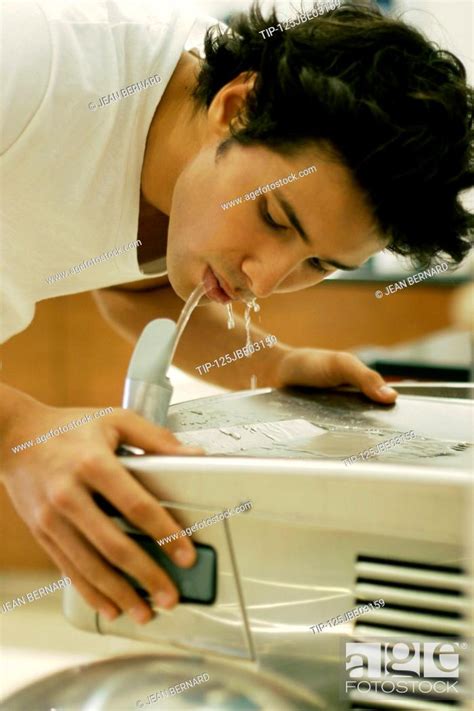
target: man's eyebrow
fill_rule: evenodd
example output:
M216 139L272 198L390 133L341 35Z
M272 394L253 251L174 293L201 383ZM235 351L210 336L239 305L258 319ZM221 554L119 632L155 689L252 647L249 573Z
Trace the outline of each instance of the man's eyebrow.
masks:
M274 195L290 222L300 235L306 244L311 244L310 238L303 227L292 205L275 189ZM361 265L349 266L341 263L335 260L318 257L319 261L330 265L344 271L354 271L360 268Z
M309 237L300 222L298 218L292 205L280 194L275 189L274 194L281 208L282 208L290 222L300 235L306 244L311 244Z

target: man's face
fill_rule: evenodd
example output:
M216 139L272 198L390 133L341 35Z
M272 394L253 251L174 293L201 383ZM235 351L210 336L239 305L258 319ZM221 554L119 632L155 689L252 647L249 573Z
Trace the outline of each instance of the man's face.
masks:
M264 298L272 294L294 291L315 285L338 268L329 262L356 268L385 246L374 228L373 217L361 191L354 183L347 169L316 148L303 150L293 157L284 157L265 147L242 147L233 143L216 161L217 142L203 146L179 177L174 190L169 224L167 260L169 279L176 293L184 300L200 282L217 285L208 296L222 303L238 298L247 301L254 297ZM315 164L317 171L255 197L223 210L221 205L266 185L300 172Z

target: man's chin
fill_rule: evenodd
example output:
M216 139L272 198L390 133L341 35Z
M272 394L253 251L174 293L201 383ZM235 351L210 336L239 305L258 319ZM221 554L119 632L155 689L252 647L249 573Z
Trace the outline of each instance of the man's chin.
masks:
M177 296L185 302L186 302L193 290L194 290L195 286L187 280L185 281L174 273L173 270L168 270L168 279L173 290Z
M175 294L180 298L185 301L186 299L186 294L183 283L180 279L176 277L174 270L168 266L168 270L167 274L169 282Z

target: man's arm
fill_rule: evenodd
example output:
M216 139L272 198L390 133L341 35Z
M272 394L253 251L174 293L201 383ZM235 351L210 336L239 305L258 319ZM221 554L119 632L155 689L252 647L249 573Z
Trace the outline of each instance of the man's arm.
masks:
M278 343L272 346L259 344L260 350L248 358L244 356L221 368L219 358L244 347L246 343L246 332L243 319L235 315L235 329L227 329L227 312L223 306L215 303L209 303L196 309L182 335L174 361L176 366L198 378L201 373L209 382L232 389L245 389L249 387L251 375L256 375L259 387L269 386L278 387L283 384L278 377L278 367L285 352L292 350L287 346ZM103 316L121 335L131 342L135 342L148 322L157 318L171 318L176 322L185 303L174 292L165 278L95 291L94 295ZM251 343L257 342L269 334L251 323ZM201 364L211 363L218 359L219 368L215 363L206 375L197 369Z
M387 386L380 375L366 366L352 354L339 351L307 348L293 348L285 344L278 343L271 348L265 347L248 358L240 358L222 368L214 365L204 377L216 384L233 389L248 389L252 375L256 375L259 387L282 387L288 385L303 385L326 388L347 384L355 385L370 398L385 404L392 404L398 394ZM170 318L176 321L183 307L183 302L173 291L167 279L163 277L156 280L149 280L95 292L95 298L104 317L118 332L130 341L134 343L148 322L157 318ZM235 329L227 330L227 311L220 305L212 303L195 310L182 336L176 355L175 364L190 374L199 375L197 367L243 348L246 342L246 335L243 319L235 317ZM258 342L267 335L261 328L251 325L251 343Z
M100 510L93 496L96 492L110 502L130 521L153 538L160 539L180 532L180 527L168 512L122 465L114 454L120 443L131 444L157 455L187 455L199 452L184 447L171 432L155 425L129 410L113 409L113 413L98 417L90 408L60 408L48 406L11 387L0 384L0 481L4 484L15 507L38 541L62 571L68 575L85 600L108 619L113 619L122 612L127 612L135 622L144 623L153 617L153 610L119 571L123 571L142 583L159 606L170 608L178 602L178 592L170 577ZM188 567L195 562L195 551L189 538L179 538L166 545L165 551L178 566Z

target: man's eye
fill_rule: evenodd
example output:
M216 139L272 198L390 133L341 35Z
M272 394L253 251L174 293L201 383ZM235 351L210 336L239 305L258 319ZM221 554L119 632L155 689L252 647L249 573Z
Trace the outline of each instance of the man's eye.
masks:
M264 206L262 210L261 208L261 214L264 221L265 222L274 229L277 230L285 230L288 228L284 225L282 225L276 222L275 221L265 207Z
M329 273L329 270L326 269L322 267L320 262L318 258L310 258L308 261L309 265L315 270L321 273Z

